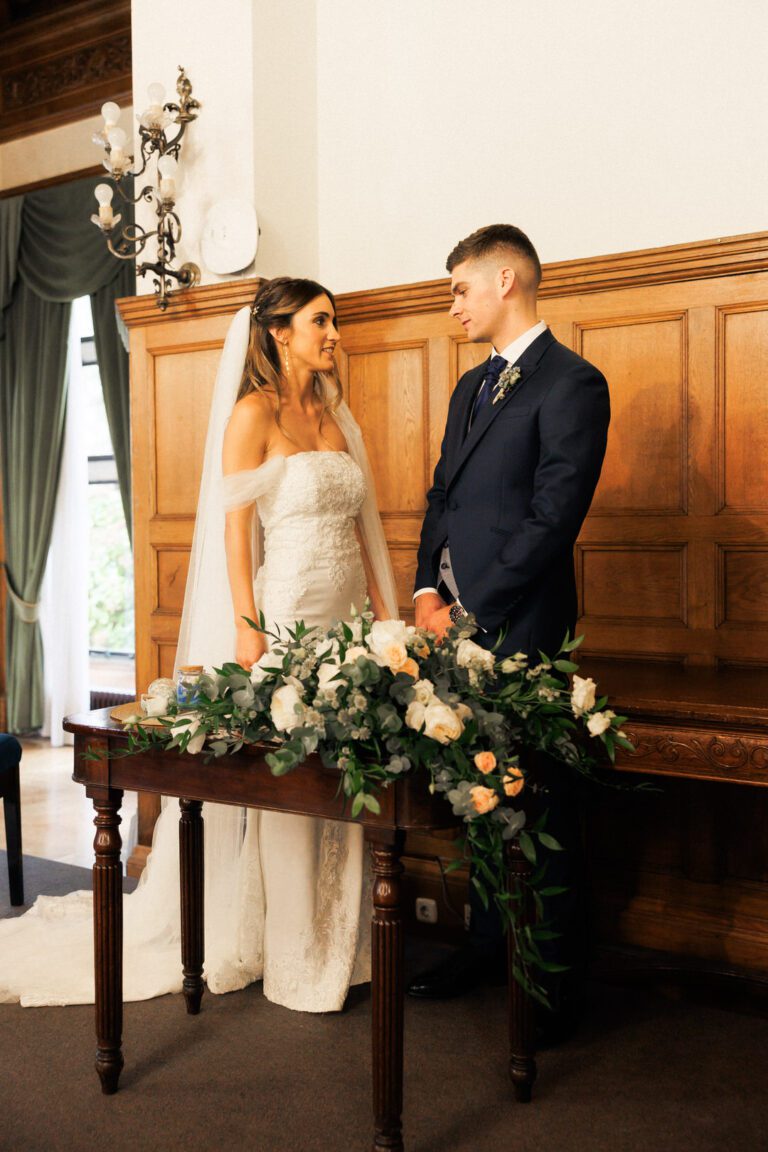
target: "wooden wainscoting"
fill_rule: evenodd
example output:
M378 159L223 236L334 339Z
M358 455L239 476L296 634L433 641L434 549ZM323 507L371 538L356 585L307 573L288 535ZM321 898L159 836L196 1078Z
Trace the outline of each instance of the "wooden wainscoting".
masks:
M576 547L581 621L587 659L618 656L675 667L768 669L768 233L545 266L540 312L557 337L602 368L611 386L613 415L606 463L591 512ZM667 948L676 953L768 971L768 870L765 852L768 794L762 789L683 780L666 784L661 798L595 797L590 813L593 919L601 943ZM221 343L232 312L252 299L256 281L241 281L200 288L176 297L165 316L148 296L122 302L131 340L138 689L172 666L196 501L208 404ZM450 394L462 372L486 356L487 349L468 343L449 314L448 280L342 295L338 301L342 336L339 363L347 397L366 437L397 579L401 611L408 616L424 497L437 458ZM441 899L441 875L436 859L449 859L457 849L444 835L410 839L406 858L408 891ZM141 797L138 866L142 863L155 815L154 801ZM454 872L447 887L458 916L446 911L446 926L458 923L466 896L466 879Z

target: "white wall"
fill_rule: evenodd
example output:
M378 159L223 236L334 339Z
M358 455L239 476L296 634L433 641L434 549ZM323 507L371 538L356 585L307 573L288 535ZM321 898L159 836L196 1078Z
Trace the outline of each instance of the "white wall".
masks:
M100 163L104 154L92 143L92 134L101 128L103 121L100 115L8 142L0 145L0 191L24 186L91 167ZM124 117L126 124L130 119L131 113L129 108Z
M291 0L287 5L270 0L227 0L213 7L209 0L162 0L164 26L173 29L171 54L164 38L157 37L157 0L132 0L133 100L138 111L147 106L146 86L157 79L167 86L167 99L173 98L177 63L182 63L202 106L198 119L189 126L182 146L177 207L183 229L177 264L191 260L201 265L202 284L228 278L209 273L201 260L199 240L206 211L221 198L244 198L256 204L263 235L254 265L238 275L316 274L318 248L316 46L315 0ZM147 229L154 227L153 209L143 204L136 216ZM153 291L150 276L139 281L139 292Z
M385 4L354 0L318 0L318 119L320 274L336 292L443 276L445 256L456 241L484 223L514 222L528 231L546 262L759 230L768 227L768 181L765 56L768 39L768 6L760 0L646 0L641 6L626 0L527 0L390 0Z
M318 276L318 236L319 220L317 190L318 154L318 119L316 17L317 0L254 0L254 25L253 29L255 198L262 232L255 270L258 275Z
M177 249L177 266L189 260L200 264L200 237L204 217L210 206L223 197L254 197L252 28L254 7L250 0L229 0L214 6L207 0L163 0L161 26L157 0L133 0L131 10L134 107L139 114L148 106L147 89L151 82L160 82L166 87L166 101L176 100L177 65L183 65L192 84L193 94L203 105L197 119L188 126L182 147L177 188L177 210L183 227L182 242ZM150 231L157 221L152 205L137 205L137 220ZM151 274L138 281L138 293L153 292ZM155 183L156 161L150 161L149 181ZM222 278L203 271L202 283ZM139 155L138 135L134 154ZM151 261L156 256L147 249Z

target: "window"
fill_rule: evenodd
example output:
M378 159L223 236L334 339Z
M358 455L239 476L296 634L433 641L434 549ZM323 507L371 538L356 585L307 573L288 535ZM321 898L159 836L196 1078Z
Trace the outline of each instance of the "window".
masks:
M74 321L80 342L78 378L70 380L70 387L80 387L85 414L85 443L88 457L89 569L89 635L91 688L105 688L132 692L134 687L134 625L133 560L120 495L115 460L106 416L96 355L89 298L83 298L73 303Z

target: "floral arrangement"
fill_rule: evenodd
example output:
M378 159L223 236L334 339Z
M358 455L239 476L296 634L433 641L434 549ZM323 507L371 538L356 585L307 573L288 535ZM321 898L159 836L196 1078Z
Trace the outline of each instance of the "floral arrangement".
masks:
M234 663L201 677L192 709L184 711L169 697L159 728L138 724L131 729L130 751L156 746L218 757L249 744L272 744L265 758L275 776L289 772L314 752L340 773L340 786L355 818L364 810L379 812L377 793L406 772L423 770L431 790L443 794L464 823L464 855L471 863L473 881L486 907L493 900L515 938L520 964L515 976L532 995L545 999L531 969L559 970L541 958L538 941L552 937L544 924L521 930L518 913L520 898L506 891L504 844L515 837L528 860L537 865L539 845L556 852L560 846L546 831L543 816L529 827L518 799L526 787L525 750L545 752L582 774L594 777L599 753L613 762L616 747L633 748L620 729L623 718L606 709L593 680L579 677L571 655L581 641L566 638L558 655L531 665L523 652L501 660L471 640L477 625L467 616L438 643L434 634L398 621L376 621L369 610L324 630L299 624L279 633L268 632L263 619L249 624L270 636L271 647L249 672ZM542 868L535 869L532 895L541 916L541 898L561 890L542 888Z

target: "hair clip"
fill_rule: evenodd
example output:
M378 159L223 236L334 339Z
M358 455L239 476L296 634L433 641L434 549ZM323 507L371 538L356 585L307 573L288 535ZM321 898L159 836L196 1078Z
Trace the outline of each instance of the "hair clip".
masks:
M251 314L253 318L258 318L260 310L260 305L254 304L251 308Z

